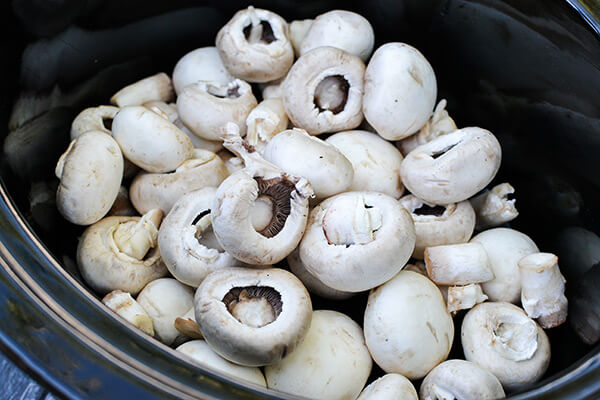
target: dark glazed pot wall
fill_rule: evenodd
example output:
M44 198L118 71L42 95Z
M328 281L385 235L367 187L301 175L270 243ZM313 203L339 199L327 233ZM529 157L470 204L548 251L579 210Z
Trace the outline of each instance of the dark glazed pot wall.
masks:
M278 394L244 386L178 360L173 351L122 323L84 288L73 261L76 241L83 228L70 225L59 217L52 202L56 179L52 176L57 158L66 148L71 120L84 107L104 103L120 87L160 70L170 73L177 59L193 48L212 45L217 31L236 10L248 4L228 0L208 2L188 1L14 0L1 6L2 24L7 30L2 47L5 74L0 95L0 123L7 127L0 167L2 181L0 207L0 341L3 350L23 367L58 392L73 398L107 399L134 398L287 398ZM556 252L568 283L570 322L549 332L553 354L550 368L543 381L512 397L516 399L544 398L589 399L600 397L600 349L596 343L600 335L600 187L600 28L594 18L596 4L590 1L397 0L351 1L255 1L254 6L272 9L287 19L309 18L332 8L350 9L365 15L373 24L378 42L403 41L418 47L430 59L437 74L440 98L448 98L448 109L459 126L480 125L495 133L503 145L503 165L495 183L510 181L516 188L520 215L512 226L532 236L542 250ZM342 307L360 323L366 300L363 294ZM337 304L314 298L315 308L341 308ZM452 356L461 357L459 345Z

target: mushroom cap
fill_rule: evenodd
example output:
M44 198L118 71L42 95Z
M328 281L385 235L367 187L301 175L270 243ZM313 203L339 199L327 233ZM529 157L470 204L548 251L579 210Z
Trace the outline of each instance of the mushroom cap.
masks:
M448 204L468 199L487 186L495 176L500 166L501 158L501 147L494 135L489 131L475 127L462 129L446 134L418 147L409 153L402 163L401 170L402 182L414 195L432 204Z
M193 151L193 146L189 138L170 121L156 113L142 106L128 106L120 109L113 120L112 129L112 135L119 144L124 156L130 161L141 168L149 172L162 173L175 170L182 163L192 157Z
M265 368L265 375L268 388L304 397L316 399L355 399L362 389L370 374L372 366L372 361L364 341L363 332L359 325L347 316L338 312L326 310L313 311L311 326L303 342L291 353L280 362Z
M221 140L222 130L228 122L233 122L239 127L241 136L246 135L246 119L253 108L258 104L249 84L239 79L235 79L224 86L202 81L190 84L183 88L177 99L177 108L180 120L196 135L204 139L214 141Z
M123 172L123 157L117 143L111 136L99 131L91 131L83 134L71 143L66 151L59 160L56 169L56 175L60 180L56 195L56 202L58 210L69 222L80 225L89 225L98 221L107 214L116 199L121 183Z
M453 203L443 206L437 206L427 203L413 195L406 195L400 199L400 203L410 212L415 225L416 239L415 248L412 257L421 260L424 258L424 251L427 247L468 242L474 230L476 219L475 213L469 201L464 201L457 203Z
M420 395L422 400L436 400L442 398L469 400L497 400L505 397L505 393L499 380L493 374L471 362L463 360L448 360L435 367L425 378L420 388Z
M227 268L218 270L208 275L196 291L194 303L196 308L196 320L207 342L214 351L229 361L248 366L260 366L275 363L294 351L306 335L311 324L312 308L309 294L299 280L292 274L284 270L275 268L260 269L238 268ZM249 307L241 310L242 314L234 316L230 308L234 300L239 305ZM272 312L273 319L264 320L263 312ZM254 299L262 300L264 304L251 304ZM248 297L245 301L242 297L244 291Z
M105 120L112 120L119 110L118 107L102 105L101 106L95 107L87 108L80 112L72 122L70 134L71 140L74 140L82 134L89 131L100 131L109 134L112 132L107 128L104 123Z
M300 257L308 271L329 287L346 292L358 292L370 289L389 280L401 270L409 259L414 247L415 237L414 226L409 214L395 199L384 194L375 192L347 192L329 198L318 205L311 211L304 236L299 247ZM372 237L361 238L365 234Z
M285 109L288 116L295 126L304 129L312 135L328 132L334 132L356 128L363 120L362 108L364 65L360 58L333 47L319 47L301 56L294 64L288 73L281 87L281 91ZM343 107L337 113L326 107L321 111L316 103L317 97L322 95L333 96L336 108ZM331 78L338 78L346 83L336 88L335 84L322 86Z
M184 87L188 85L199 81L203 81L220 85L226 85L231 81L235 79L227 70L223 64L216 47L202 47L189 52L180 59L175 66L173 71L172 78L174 89L176 94L180 94Z
M388 140L398 140L407 137L421 129L431 115L434 108L437 94L437 86L435 74L427 59L415 48L403 43L386 43L378 48L373 55L366 69L365 76L363 103L363 110L365 118L376 130L379 135Z
M312 19L306 19L304 20L295 20L289 23L289 38L294 50L295 55L298 57L300 56L300 49L301 43L308 31L314 20Z
M370 293L364 316L364 324L366 343L375 362L387 373L398 373L410 379L418 379L423 377L438 364L446 359L450 351L454 336L454 327L452 318L448 312L440 290L432 281L416 272L402 271L393 278Z
M175 349L184 354L193 361L192 363L216 372L224 374L250 382L266 388L266 382L263 374L260 368L243 366L232 363L223 358L213 351L207 343L203 340L195 340L184 343Z
M316 137L311 136L305 131L298 129L291 129L279 133L268 142L263 152L263 157L289 174L306 178L312 186L316 199L322 199L327 198L349 189L353 179L354 171L351 163L336 147Z
M288 36L288 26L285 20L271 11L249 7L250 8L238 11L226 25L221 28L216 37L216 45L224 65L233 76L251 82L265 82L277 79L285 75L290 68L294 61L294 52ZM254 25L259 23L262 34L260 40L255 40L252 30L259 29Z
M174 96L173 86L171 80L167 74L161 72L131 84L120 90L110 98L110 102L120 107L141 105L142 104L154 100L167 102L172 100Z
M355 130L337 133L327 138L326 142L335 146L352 164L354 171L353 181L348 191L375 191L384 193L395 198L399 198L405 190L400 177L400 166L403 160L403 156L395 146L383 139L379 135L366 131Z
M484 302L471 309L464 318L461 330L462 345L466 359L495 375L507 390L517 390L528 384L537 381L545 372L550 362L550 345L547 335L536 322L528 317L522 309L510 303L494 302Z
M390 373L379 378L370 384L363 390L357 400L418 400L418 395L416 390L412 383L405 377L399 374Z
M361 58L363 62L367 61L373 50L375 38L373 29L368 20L359 14L353 12L342 10L333 10L320 15L313 21L300 44L300 57L316 47L329 46L334 47Z
M219 248L210 247L205 243L200 242L201 238L212 234L212 229L210 225L210 209L216 190L215 188L204 188L184 195L177 201L162 223L159 231L158 242L161 256L169 271L177 280L190 286L197 287L210 272L224 268L240 266L240 262ZM204 213L208 219L208 226L203 229L196 224L203 221L198 221Z
M139 260L119 251L114 238L114 234L119 224L134 221L139 221L141 217L124 217L117 216L105 218L87 228L81 236L77 250L77 263L83 279L98 293L103 294L116 290L121 290L135 295L148 283L154 280L165 276L168 272L160 257L158 248L151 249L143 260Z
M521 294L521 282L518 261L530 254L537 253L539 250L533 240L526 235L513 229L505 228L495 228L480 233L471 239L471 242L475 242L481 244L484 248L488 256L489 264L494 274L495 278L487 282L481 284L484 293L489 297L490 301L499 302L503 301L513 303L519 303Z
M138 303L144 308L152 320L154 325L155 333L159 340L170 346L181 333L173 326L176 319L185 315L188 310L193 306L193 289L174 279L170 278L162 278L149 282L139 294L137 298Z
M206 150L216 153L223 150L223 144L221 140L216 141L208 140L202 138L196 135L178 118L174 123L177 127L189 137L193 145L195 150L199 149Z
M176 201L187 193L207 187L217 187L230 174L222 160L215 154L206 150L194 149L193 158L183 163L174 172L165 174L156 174L144 172L137 175L130 186L130 199L135 208L142 214L156 208L162 209L165 214L169 212Z
M102 302L117 314L133 325L149 335L153 336L154 332L152 320L146 312L136 300L132 298L131 294L119 290L115 290L106 295L102 300Z

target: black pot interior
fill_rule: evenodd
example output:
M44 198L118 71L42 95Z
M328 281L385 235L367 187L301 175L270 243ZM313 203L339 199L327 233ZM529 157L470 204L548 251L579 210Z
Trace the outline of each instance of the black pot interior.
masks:
M571 309L570 322L549 331L553 356L543 385L587 357L598 353L598 348L584 342L572 327L576 324L592 344L600 335L600 237L600 140L600 42L597 35L566 1L425 0L311 1L255 1L254 6L273 10L288 20L311 18L325 11L338 8L356 11L371 20L378 44L399 40L419 48L431 62L437 75L439 98L448 99L448 110L459 126L480 126L493 131L503 146L503 163L494 184L508 181L516 188L517 206L521 215L510 225L532 237L542 251L555 252L566 279ZM205 2L176 0L168 1L67 0L47 2L39 0L15 0L2 5L8 39L2 45L5 73L0 103L0 124L6 126L1 171L4 185L22 215L53 256L76 279L81 282L74 260L77 238L84 229L70 224L59 216L50 196L57 184L53 169L59 156L68 147L70 121L82 108L107 103L110 96L126 84L160 71L170 74L177 60L191 49L214 45L215 32L238 10L248 3L226 0ZM314 308L342 310L361 323L366 301L366 293L341 304L313 297ZM457 334L451 357L462 357ZM383 373L375 367L372 378ZM460 327L461 316L454 322Z

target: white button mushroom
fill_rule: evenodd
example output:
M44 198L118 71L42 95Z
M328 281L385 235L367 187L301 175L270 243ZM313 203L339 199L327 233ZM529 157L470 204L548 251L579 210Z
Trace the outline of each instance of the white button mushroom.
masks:
M499 380L491 373L471 362L463 360L448 360L435 367L424 379L420 389L421 400L455 399L466 400L497 400L505 397L505 393Z
M292 65L294 58L294 52L288 37L288 29L287 22L278 15L270 11L262 9L256 9L251 6L247 9L238 11L232 18L218 33L216 39L216 45L224 65L233 76L251 82L265 82L277 79L285 75Z
M492 133L479 127L464 128L437 138L430 142L418 147L406 156L401 166L401 175L403 184L416 196L432 204L446 204L463 201L474 195L490 183L499 169L501 160L501 148L499 143Z
M352 183L354 171L351 163L336 147L318 138L309 135L305 130L293 129L281 132L268 142L263 152L263 157L289 174L306 178L313 188L316 199L323 199L348 190Z
M305 234L299 248L301 260L309 271L327 286L341 291L356 292L367 290L388 281L403 268L413 252L415 240L414 226L409 214L395 199L384 194L375 192L347 192L329 198L318 205L311 211Z
M162 213L158 210L154 210L141 217L107 217L87 228L80 239L77 251L77 263L83 278L93 289L102 294L119 289L135 295L149 282L159 278L167 274L167 269L161 260L156 241Z
M502 301L516 303L520 301L521 291L520 274L518 264L519 260L528 255L539 251L535 243L526 235L518 231L506 228L495 228L480 233L471 239L471 242L475 242L481 244L486 251L495 278L481 285L484 292L491 301Z
M327 138L326 142L335 146L352 164L354 171L353 181L348 191L375 191L383 193L398 199L405 191L400 176L400 168L403 158L402 154L390 143L384 140L376 134L369 132L356 130L337 133Z
M480 285L478 284L470 284L463 286L454 286L446 287L447 292L446 299L448 311L452 313L456 313L460 310L469 309L478 304L483 302L489 298L484 294Z
M465 285L473 283L485 282L494 278L494 275L489 265L487 254L484 248L481 244L475 242L469 243L448 245L429 247L425 249L425 262L429 278L438 285Z
M416 49L404 43L387 43L377 49L373 55L366 69L363 103L363 111L366 119L376 130L379 135L388 140L398 140L411 135L421 129L430 117L435 105L437 93L437 86L435 74L431 66L424 56Z
M264 100L260 103L251 111L246 120L247 130L247 134L246 139L257 151L262 152L266 144L277 134L287 129L289 121L284 109L282 100L279 98L269 98Z
M470 201L477 215L477 221L476 225L478 230L482 230L501 225L514 219L519 215L515 205L516 200L510 195L514 194L515 190L509 183L503 183L493 187L492 189L470 199Z
M168 102L174 98L174 93L171 80L167 74L162 73L157 74L146 78L127 86L119 91L111 97L110 102L120 107L139 105L154 100Z
M102 300L102 302L117 314L133 325L149 335L154 336L153 322L141 305L133 299L129 293L119 290L115 290L106 295Z
M193 363L210 370L244 380L266 388L265 378L260 368L241 366L230 362L221 357L211 349L209 345L203 340L195 340L183 344L175 349L184 354L190 358Z
M180 94L185 86L200 81L221 85L226 85L235 78L227 71L222 62L216 47L202 47L189 52L180 59L175 66L173 71L172 78L174 89L176 94Z
M189 137L195 149L199 149L206 150L216 153L224 149L223 148L222 141L218 140L218 141L207 140L200 137L196 135L188 128L184 125L182 121L178 118L174 123L177 127Z
M415 226L416 238L415 249L412 256L420 260L424 258L424 252L425 248L435 246L462 243L469 241L474 230L476 218L471 204L467 201L457 203L453 203L443 206L436 206L425 202L412 195L406 195L400 199L400 203L410 212Z
M427 278L415 272L401 271L392 279L376 289L371 291L364 317L364 324L366 343L375 362L387 373L399 373L410 379L418 379L423 377L434 367L446 359L450 351L454 336L454 327L452 318L448 312L440 291L434 283Z
M89 225L98 221L107 214L117 197L123 174L123 157L118 144L112 137L103 132L91 131L83 134L69 144L68 148L58 161L55 172L60 181L56 195L56 203L59 211L69 222L80 225Z
M210 209L216 190L215 188L206 188L186 194L180 198L175 204L161 225L158 238L158 243L162 259L173 276L178 280L190 286L197 287L206 276L212 271L223 268L241 266L240 262L224 251L216 241L211 225Z
M418 400L417 392L411 381L399 374L386 374L373 382L363 390L357 400Z
M70 134L72 141L82 134L89 131L100 131L109 134L111 133L112 120L120 109L118 107L108 106L99 106L97 107L87 108L80 112L72 122Z
M181 333L174 326L175 319L182 316L193 306L193 290L187 286L174 279L168 278L162 278L149 282L139 294L137 298L138 303L144 308L152 320L156 336L162 342L170 346Z
M193 146L189 138L168 120L142 106L130 106L121 108L113 120L112 129L112 135L119 144L124 156L130 161L141 168L149 172L161 173L173 171L185 161L192 157L193 151Z
M560 271L558 265L558 259L554 254L546 253L535 253L527 256L518 261L520 273L522 291L521 294L521 300L524 309L529 317L536 319L541 326L545 329L553 328L565 322L567 317L568 306L568 302L565 296L565 280Z
M297 349L277 364L265 367L265 374L268 388L312 399L337 400L356 399L366 382L372 367L372 361L365 344L362 330L358 324L345 315L334 311L321 310L313 312L310 329L304 340Z
M253 108L258 104L249 84L239 79L236 79L225 85L218 85L214 83L199 82L186 86L177 98L177 108L180 120L195 134L204 139L214 141L221 140L222 131L226 124L232 122L236 124L240 130L242 137L246 132L246 119Z
M308 31L314 20L312 19L306 19L304 20L295 20L289 23L289 38L294 49L294 52L297 57L300 57L300 49L301 43Z
M284 270L275 268L261 269L237 268L228 268L215 271L207 276L196 292L194 301L196 320L205 339L212 349L227 360L246 366L260 366L275 363L294 351L307 334L311 322L312 308L309 294L299 280L292 274Z
M476 364L495 375L507 390L517 390L529 383L535 382L543 375L547 368L550 360L550 346L548 338L542 328L526 315L523 310L509 303L501 303L487 302L478 305L469 311L464 318L461 330L462 344L466 359Z
M245 168L230 175L218 188L211 210L213 229L219 242L226 251L236 258L249 264L270 265L280 261L296 248L304 232L308 214L308 198L314 193L306 179L288 175L275 166L267 162L255 151L236 134L232 133L226 136L225 147L232 151L244 160ZM272 216L263 229L255 229L251 216L257 201L271 204ZM229 128L236 128L233 123Z
M332 47L319 47L305 54L296 61L290 70L282 84L281 91L285 109L288 116L295 126L304 129L312 135L328 132L334 132L357 128L363 119L362 106L364 63L357 57Z
M367 19L356 13L343 10L333 10L320 15L312 23L301 42L300 47L300 57L316 47L329 46L341 49L350 54L360 57L364 63L367 61L373 50L375 38L373 28Z
M181 164L173 173L163 174L156 174L143 172L137 175L130 186L130 196L132 203L139 213L143 213L155 208L161 209L168 214L174 203L181 197L187 193L207 187L217 187L230 173L221 159L215 154L206 150L195 149L192 158Z

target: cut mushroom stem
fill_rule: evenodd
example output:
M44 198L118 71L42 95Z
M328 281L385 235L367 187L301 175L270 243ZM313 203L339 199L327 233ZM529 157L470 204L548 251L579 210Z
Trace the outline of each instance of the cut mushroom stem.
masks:
M157 246L158 229L163 216L162 210L158 209L153 209L147 213L138 221L131 221L120 224L114 233L114 242L121 252L139 260L143 259L149 250Z
M452 286L447 288L447 307L449 312L456 313L460 310L469 309L479 303L482 303L489 298L482 292L482 287L478 284L470 284L463 286Z
M426 248L425 253L425 261L428 274L430 278L438 285L465 285L473 283L485 282L494 278L494 275L490 267L487 254L483 246L478 243L465 243L459 244L430 247Z
M565 288L565 280L560 272L558 264L558 259L555 255L548 253L535 253L522 258L518 263L520 273L522 290L521 295L521 300L524 308L528 316L537 320L543 328L547 329L555 327L565 322L567 317L568 303L567 299L564 294Z
M477 230L482 230L501 225L514 219L519 215L515 205L516 200L511 195L515 193L515 189L508 183L502 183L494 187L490 190L470 199L471 204L475 210L477 219L476 226Z

